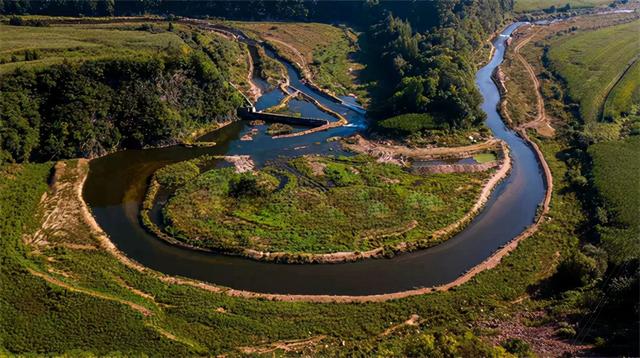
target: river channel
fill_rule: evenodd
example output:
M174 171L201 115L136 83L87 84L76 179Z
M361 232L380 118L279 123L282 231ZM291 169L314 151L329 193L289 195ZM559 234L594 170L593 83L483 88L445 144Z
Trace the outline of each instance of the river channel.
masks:
M295 156L312 153L335 154L341 151L337 142L328 142L327 137L346 136L365 129L367 121L361 110L332 100L305 85L294 68L285 62L292 86L312 96L329 108L344 115L349 121L349 125L303 136L272 140L262 129L252 142L239 140L253 128L243 121L238 121L205 136L207 141L215 141L218 145L207 148L189 148L181 146L139 150L125 150L91 161L89 175L85 184L83 195L98 223L117 247L127 256L145 266L166 274L182 276L236 289L265 293L341 295L365 295L389 293L444 284L452 281L485 259L519 234L534 221L537 209L544 196L545 186L540 166L532 149L515 133L506 127L497 111L500 95L491 78L492 71L503 61L506 40L520 24L511 24L494 41L496 50L491 61L476 74L476 83L484 98L482 109L487 113L487 124L495 136L505 141L510 147L513 167L507 178L496 187L485 207L466 228L454 237L435 247L386 259L372 259L349 263L333 264L282 264L262 262L238 257L196 251L168 244L148 233L139 222L139 212L149 179L155 170L169 164L207 154L229 155L249 154L259 166L280 156ZM277 103L283 95L278 89L265 93L256 104L257 109L263 109ZM318 110L303 103L293 103L303 116L315 116Z

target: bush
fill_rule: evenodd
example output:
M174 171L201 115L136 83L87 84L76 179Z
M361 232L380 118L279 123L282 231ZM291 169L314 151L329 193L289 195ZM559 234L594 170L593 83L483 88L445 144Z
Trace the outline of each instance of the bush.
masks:
M531 357L533 356L532 352L528 343L520 339L514 338L510 338L501 344L507 352L511 353L519 357Z
M164 167L157 171L155 175L156 179L161 186L173 188L184 186L191 180L199 175L200 171L197 165L191 161L185 161Z
M265 196L269 193L267 187L258 181L257 177L250 174L234 177L229 181L229 195L236 198L243 197L260 197Z
M596 260L587 256L580 252L577 252L561 261L553 278L553 282L555 287L565 290L584 286L589 284L599 277L600 273Z
M293 127L289 125L285 124L277 123L273 123L268 127L267 132L268 134L273 136L291 133L293 131Z
M9 25L16 26L23 26L24 24L24 22L22 18L18 16L12 16L9 21Z

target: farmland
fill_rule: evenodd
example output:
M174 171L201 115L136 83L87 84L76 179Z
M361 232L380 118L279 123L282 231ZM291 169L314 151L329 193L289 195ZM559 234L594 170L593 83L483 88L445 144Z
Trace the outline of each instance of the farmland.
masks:
M569 96L580 105L580 115L586 124L594 123L600 119L605 99L618 80L637 57L640 50L637 35L640 30L640 21L635 21L630 23L591 31L579 32L561 37L551 45L548 56L556 73L567 82ZM612 97L611 101L615 103L617 99ZM627 75L632 75L634 71L629 71ZM631 80L637 86L639 82Z
M637 81L640 77L640 61L636 60L629 68L627 72L615 86L608 95L603 110L604 119L610 120L614 120L624 116L629 116L631 115L640 116L640 86Z
M640 213L638 205L640 201L640 183L635 179L640 171L640 137L635 136L619 141L606 142L595 144L589 148L589 153L593 159L593 179L595 187L603 199L602 207L608 209L610 219L605 227L601 228L603 239L607 244L615 247L616 256L625 257L637 257L640 253L640 247L636 239L640 233Z
M123 23L60 25L53 25L45 27L18 26L0 25L0 74L11 72L17 68L43 68L66 61L82 61L121 58L128 59L150 57L160 54L183 54L191 52L193 46L201 45L213 48L223 48L233 60L229 75L232 80L244 90L248 90L247 76L248 70L245 50L241 44L213 34L198 33L188 26L164 23ZM197 45L192 41L198 41Z
M524 12L540 10L546 9L554 6L557 8L562 7L568 4L573 8L579 8L601 6L607 5L613 1L610 0L516 0L515 3L514 10L517 12Z
M478 196L484 180L488 179L490 173L440 174L426 177L410 174L397 165L375 163L370 157L361 156L350 158L304 157L264 168L256 174L235 174L233 168L217 169L204 173L178 190L164 207L169 233L191 245L231 252L247 249L272 252L301 253L328 253L342 251L365 251L404 242L417 244L421 247L431 246L447 237L431 237L435 231L453 223L469 211ZM454 198L448 197L449 192L457 192ZM493 156L484 160L495 160Z

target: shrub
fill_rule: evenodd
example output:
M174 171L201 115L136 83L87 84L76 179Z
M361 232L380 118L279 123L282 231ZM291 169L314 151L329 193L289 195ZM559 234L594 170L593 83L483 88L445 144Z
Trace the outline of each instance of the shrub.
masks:
M162 186L174 188L180 187L186 185L191 180L199 175L200 171L197 165L191 161L184 162L181 162L161 168L156 174L156 179Z
M231 178L229 182L229 195L236 198L243 197L259 197L266 196L269 191L266 185L260 182L257 177L249 174Z
M585 286L593 282L600 274L596 260L587 256L580 252L577 252L562 260L562 261L559 265L556 273L553 278L554 285L558 288L564 289L568 289Z
M293 131L293 127L289 125L285 124L277 123L272 123L267 130L268 134L273 136L275 135L279 135L291 133Z
M506 351L515 355L519 357L529 357L533 356L530 347L528 343L520 339L514 338L510 338L505 341L501 344L506 350Z
M24 24L24 22L21 17L17 16L12 16L9 21L9 25L16 26L23 26Z

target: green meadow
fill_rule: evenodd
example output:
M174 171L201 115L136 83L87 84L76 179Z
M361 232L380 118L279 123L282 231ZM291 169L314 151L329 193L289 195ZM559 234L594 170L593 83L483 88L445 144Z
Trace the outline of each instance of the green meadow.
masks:
M36 27L0 25L0 74L10 72L19 67L44 67L67 60L74 61L119 57L132 57L157 54L158 52L170 50L175 51L188 51L188 47L176 33L161 31L155 34L149 31L123 30L117 28L101 27L94 25L79 25ZM36 51L35 59L26 59L25 52ZM159 30L166 29L167 25L157 25Z
M627 93L634 93L640 82L632 77L637 70L626 71L640 53L640 43L637 38L640 31L640 21L636 20L630 23L563 36L551 45L548 55L554 69L566 82L570 98L580 105L580 114L585 124L593 123L601 119L604 102L622 75L631 76L628 80L623 78L620 83L623 87L621 91L616 91L610 101L616 103L628 104L631 99L638 96L628 96ZM619 100L616 96L623 96Z

